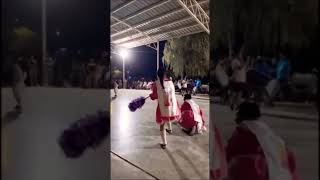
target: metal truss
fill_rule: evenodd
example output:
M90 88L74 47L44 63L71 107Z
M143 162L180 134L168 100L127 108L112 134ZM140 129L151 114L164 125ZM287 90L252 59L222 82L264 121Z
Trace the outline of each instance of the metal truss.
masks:
M142 34L150 40L153 41L153 40L150 36L143 32L138 29L134 28L134 29L140 33L141 34ZM124 22L113 16L110 17L117 21L124 24L125 25L131 28L133 27L128 24ZM154 43L150 43L152 44L146 45L146 46L151 48L155 50L157 50L157 45Z
M150 43L152 44L147 44L146 46L153 49L157 51L157 47L158 47L157 43Z
M111 10L110 14L112 14L126 7L127 6L128 6L136 1L137 0L126 0L128 1L124 3Z
M151 42L156 42L157 40L157 38L155 37L162 35L163 33L163 35L171 33L175 33L182 30L189 28L197 27L200 25L198 24L194 24L189 26L184 26L180 28L172 30L165 31L159 34L151 35L151 36L149 35ZM135 39L123 42L124 43L120 43L121 45L126 44L133 43L131 42L137 41L137 43L143 42L144 41L148 41L148 39L146 39L142 37L142 38Z
M163 0L161 1L160 1L156 3L142 9L138 11L132 15L130 15L121 19L121 21L127 21L127 20L135 17L141 14L151 10L160 6L173 0ZM115 23L111 25L111 28L119 24L119 22L117 23Z
M209 34L210 33L209 28L209 17L196 0L177 0L182 7L199 23L204 30L205 31Z
M143 32L136 28L133 28L132 26L125 22L119 19L112 15L111 14L111 18L119 22L120 23L124 24L125 25L130 28L132 28L137 31L141 34L142 34L148 38L150 38L147 34ZM118 42L113 42L116 43Z
M167 27L172 26L178 23L179 23L192 19L192 17L187 17L185 18L181 18L183 19L173 21L162 25L160 26L155 27L146 29L143 31L147 34L152 33L153 31L161 29ZM135 33L137 34L133 34L130 36L130 40L131 39L139 38L140 34L141 33ZM119 40L121 41L121 37Z
M178 8L173 10L172 10L168 12L165 13L167 14L161 14L157 16L153 17L141 22L140 23L133 26L131 27L133 28L127 28L129 29L122 30L113 34L111 34L111 37L113 37L127 32L134 29L150 23L154 21L156 21L162 18L174 15L175 14L180 13L186 9L182 8ZM207 0L204 0L197 3L200 5L207 3ZM192 8L192 6L196 6L194 4L190 6L187 8Z

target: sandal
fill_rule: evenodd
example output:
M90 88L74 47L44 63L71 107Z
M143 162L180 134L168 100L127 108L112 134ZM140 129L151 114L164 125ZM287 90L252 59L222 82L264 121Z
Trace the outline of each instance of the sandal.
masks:
M172 134L172 130L166 129L166 131L168 134Z

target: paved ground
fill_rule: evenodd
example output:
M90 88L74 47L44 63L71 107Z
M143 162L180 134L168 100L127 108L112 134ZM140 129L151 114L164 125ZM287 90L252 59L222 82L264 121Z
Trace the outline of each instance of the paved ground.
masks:
M155 113L157 102L148 99L143 107L135 112L130 112L127 106L131 100L141 96L147 96L151 91L136 90L120 90L118 98L112 102L111 139L111 150L115 153L139 168L149 173L156 178L161 179L208 179L209 175L209 157L208 132L202 135L190 137L184 134L177 125L173 125L173 134L167 136L168 142L168 146L166 150L162 150L159 145L161 141L159 131L159 127L155 121ZM118 168L112 162L112 177L119 179L144 179L146 174L131 173L131 171L125 172L122 168ZM206 117L208 117L209 104L209 100L196 100L203 109ZM178 96L179 103L182 103L182 97ZM132 169L136 169L133 165Z
M1 148L2 162L2 178L5 180L86 180L90 179L95 180L107 180L111 173L106 171L111 168L107 162L110 147L108 139L99 149L87 151L80 159L67 159L61 151L57 143L57 139L62 131L75 121L87 114L96 112L99 109L106 109L107 105L106 99L109 93L104 90L92 90L52 88L27 88L25 94L25 106L24 113L17 117L13 113L8 113L14 107L15 103L10 89L2 88L1 95L2 144Z
M12 114L8 113L15 104L10 89L1 89L2 151L2 175L4 180L16 180L25 179L40 180L47 179L51 180L62 179L75 180L88 179L103 180L107 179L109 165L105 162L108 158L109 141L96 150L89 150L82 158L74 160L66 159L57 145L56 141L62 130L69 126L69 124L81 117L100 109L109 108L106 99L108 92L104 90L99 90L36 88L28 88L26 92L24 113L17 118ZM184 135L175 124L174 129L174 134L168 137L169 146L167 150L161 150L158 145L160 141L159 130L155 122L155 109L156 103L148 100L143 108L134 113L129 112L127 106L129 101L141 95L148 95L147 91L121 91L119 97L112 102L111 143L111 165L111 175L115 179L208 179L208 132L202 136L190 137ZM296 155L302 180L317 180L319 175L318 170L318 143L319 139L318 132L318 121L306 121L266 116L261 117L284 138ZM222 133L225 143L230 136L234 128L233 115L227 106L211 105L214 120ZM207 100L196 100L203 107L206 115L208 117L209 104ZM183 100L178 95L180 103Z

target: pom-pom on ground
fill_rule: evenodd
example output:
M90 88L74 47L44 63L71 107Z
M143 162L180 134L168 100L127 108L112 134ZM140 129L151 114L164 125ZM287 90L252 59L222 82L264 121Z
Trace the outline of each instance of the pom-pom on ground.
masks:
M105 111L100 111L96 114L90 115L77 121L71 125L68 129L64 130L62 134L58 139L58 143L67 157L72 158L77 158L81 156L86 149L90 148L94 148L101 144L110 131L110 123L109 113Z

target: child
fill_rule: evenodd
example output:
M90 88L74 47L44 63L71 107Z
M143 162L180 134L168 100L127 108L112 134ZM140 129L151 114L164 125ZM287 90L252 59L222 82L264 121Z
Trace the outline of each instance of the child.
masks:
M164 69L160 68L158 71L158 78L153 85L152 92L149 97L153 100L158 99L158 104L156 112L156 121L160 126L160 135L162 139L162 143L160 145L162 149L165 149L167 144L166 135L166 131L170 134L172 133L171 122L179 119L181 115L180 109L176 97L175 92L175 88L173 82L168 78L166 73ZM165 131L164 127L166 123L167 124L169 129L165 129L167 130Z
M205 125L202 111L198 105L193 101L190 94L186 94L184 97L184 102L181 107L182 117L179 122L183 129L182 130L191 136L195 134L201 134L203 130L206 131L206 129Z

